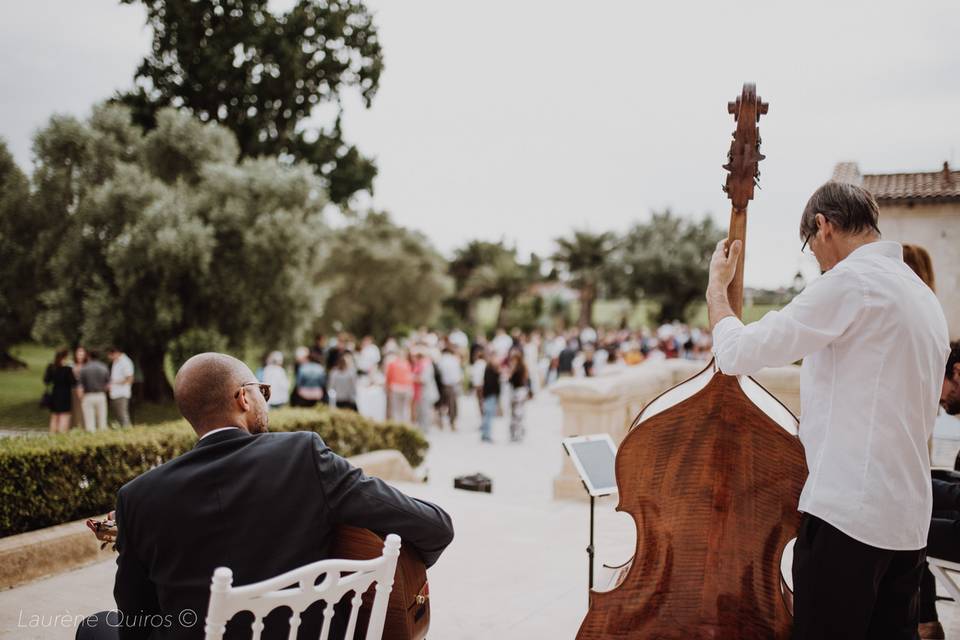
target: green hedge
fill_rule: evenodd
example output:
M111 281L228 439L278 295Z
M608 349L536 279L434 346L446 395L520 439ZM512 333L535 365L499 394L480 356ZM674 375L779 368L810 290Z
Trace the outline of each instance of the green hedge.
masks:
M191 449L197 440L194 432L184 420L92 434L74 430L67 434L0 438L0 537L37 529L104 513L114 508L116 493L122 485L148 470ZM315 431L338 454L348 456L380 449L398 449L413 466L419 466L429 445L421 433L408 425L392 422L378 423L353 412L330 409L291 409L270 412L270 431Z

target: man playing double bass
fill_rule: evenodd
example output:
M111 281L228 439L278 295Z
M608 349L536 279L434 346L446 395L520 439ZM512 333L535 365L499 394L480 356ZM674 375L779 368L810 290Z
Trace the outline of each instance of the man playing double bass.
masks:
M829 181L813 193L800 219L800 237L815 255L823 274L782 310L768 313L759 321L745 326L732 311L727 295L743 244L720 242L711 260L707 300L717 366L727 375L751 374L764 367L786 365L802 359L800 439L805 449L808 475L797 507L803 514L794 552L794 639L916 638L917 598L931 513L930 469L927 442L932 433L949 346L946 322L936 295L903 263L901 245L880 239L877 203L866 190L853 185Z

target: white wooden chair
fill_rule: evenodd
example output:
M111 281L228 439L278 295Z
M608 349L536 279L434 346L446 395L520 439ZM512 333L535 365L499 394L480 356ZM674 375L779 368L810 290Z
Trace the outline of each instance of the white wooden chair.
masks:
M333 606L347 594L352 592L346 638L353 639L362 595L376 581L375 595L365 638L369 640L379 640L382 635L389 597L392 588L401 541L395 533L386 537L383 553L379 558L364 561L332 559L319 561L260 582L238 587L232 586L233 574L229 568L219 567L214 571L205 628L205 640L222 640L227 621L241 611L251 611L254 615L252 640L259 640L264 627L263 618L271 611L282 606L289 607L293 612L290 619L290 638L296 638L302 612L315 602L324 601L322 630L318 640L328 640L334 612ZM314 584L322 574L324 579L318 584Z
M927 557L928 567L937 580L947 591L955 603L960 603L960 587L955 580L955 576L960 573L960 563L953 562L931 557Z

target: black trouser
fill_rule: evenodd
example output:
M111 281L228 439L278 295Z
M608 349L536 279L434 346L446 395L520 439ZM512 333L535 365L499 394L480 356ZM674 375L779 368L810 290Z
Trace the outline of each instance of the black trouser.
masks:
M119 640L119 612L115 611L102 611L88 617L77 627L76 640Z
M795 597L793 640L850 640L917 639L919 585L924 564L925 550L897 551L876 548L851 538L826 522L809 514L804 514L794 549L793 573Z
M351 400L337 400L336 403L337 408L344 409L356 412L358 411L358 408L356 402Z

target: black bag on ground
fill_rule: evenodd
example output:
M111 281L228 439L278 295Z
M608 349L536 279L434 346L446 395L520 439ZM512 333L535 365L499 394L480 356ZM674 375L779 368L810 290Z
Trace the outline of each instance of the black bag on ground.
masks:
M467 476L459 476L454 479L454 488L481 492L492 493L492 479L480 473Z

